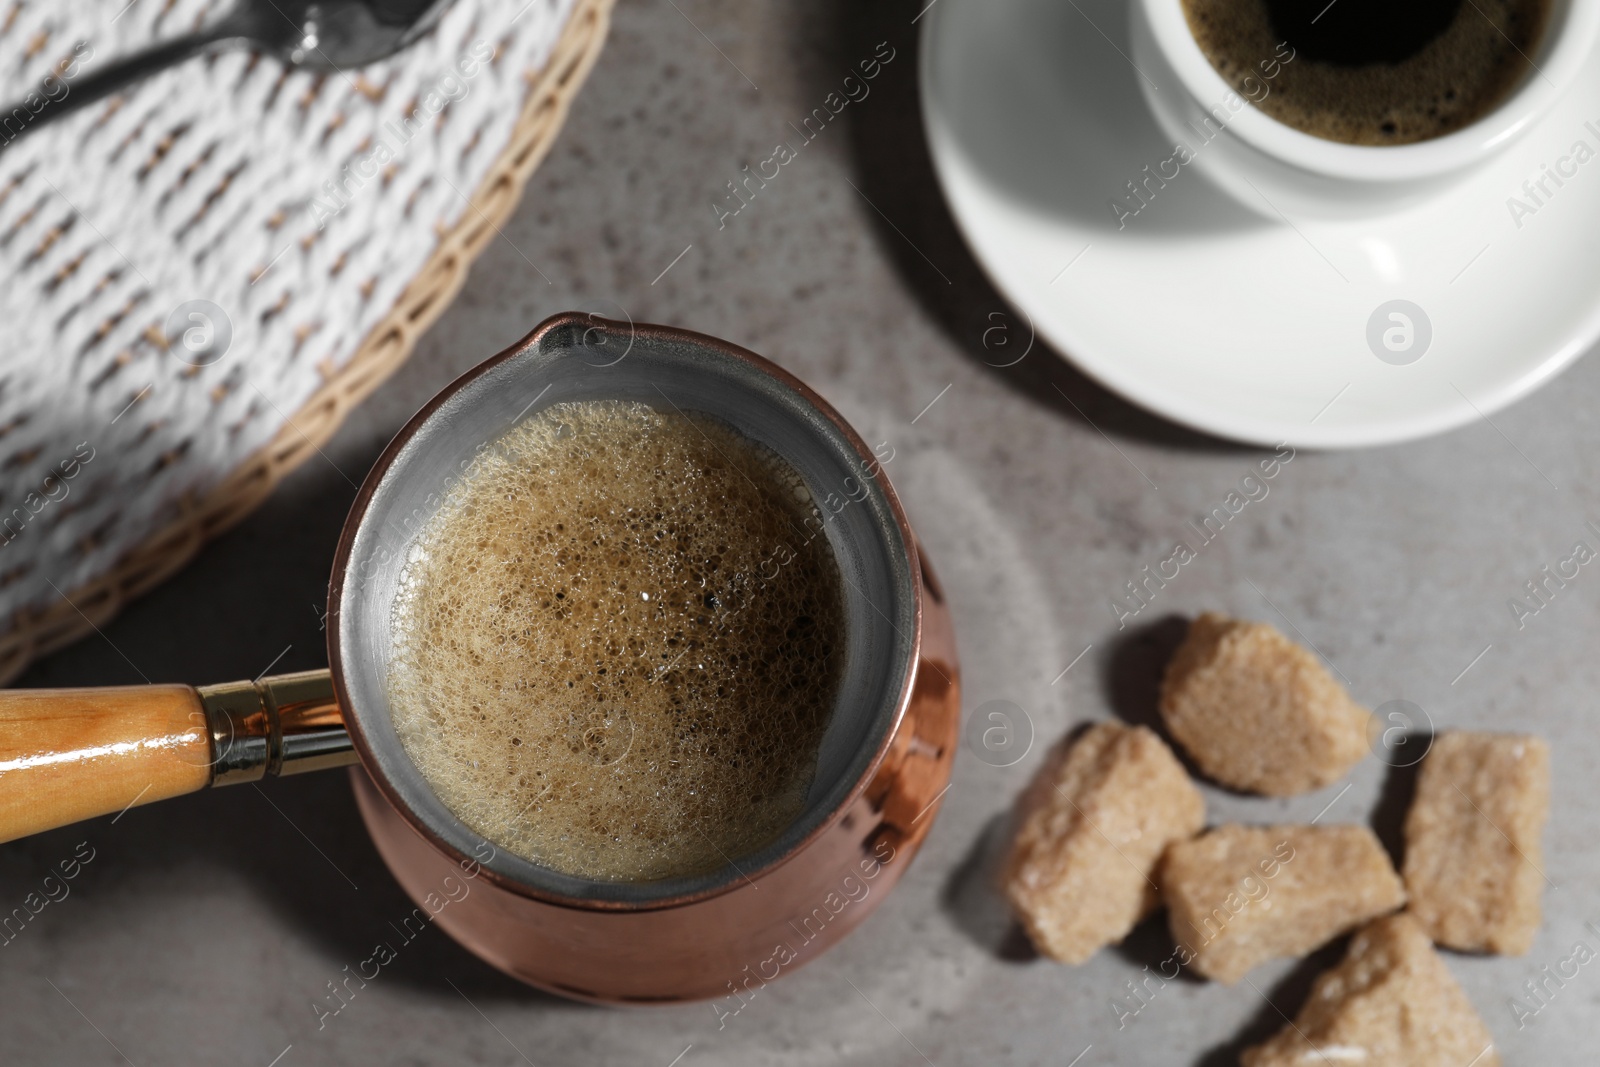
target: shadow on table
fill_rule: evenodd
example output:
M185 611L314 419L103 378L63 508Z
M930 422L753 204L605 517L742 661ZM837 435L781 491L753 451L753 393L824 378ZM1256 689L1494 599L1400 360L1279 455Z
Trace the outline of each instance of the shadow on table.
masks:
M1406 743L1416 755L1407 754L1396 757L1410 762L1388 767L1378 800L1370 816L1371 828L1389 853L1396 870L1404 870L1404 824L1415 796L1423 757L1431 747L1435 735L1429 731L1407 734Z
M1104 668L1101 684L1112 708L1128 725L1145 726L1158 733L1177 752L1182 750L1167 735L1158 707L1161 684L1168 664L1187 633L1190 619L1176 614L1165 614L1145 623L1138 623L1114 637L1111 654L1103 658Z
M864 5L837 0L830 12L835 31L819 60L808 93L820 101L884 40L895 50L895 58L873 82L870 97L844 111L861 194L871 203L863 213L907 285L925 311L973 361L980 364L1011 389L1056 413L1110 435L1191 450L1221 453L1246 452L1248 448L1178 426L1126 402L1089 379L1039 339L1028 350L1031 328L992 286L966 246L944 200L932 167L919 108L917 28L911 22L927 0L904 0Z
M993 816L973 843L960 865L949 874L940 895L940 905L961 932L982 949L996 958L1009 963L1026 963L1041 958L1012 914L998 887L1000 873L1013 832L1013 818L1008 810Z

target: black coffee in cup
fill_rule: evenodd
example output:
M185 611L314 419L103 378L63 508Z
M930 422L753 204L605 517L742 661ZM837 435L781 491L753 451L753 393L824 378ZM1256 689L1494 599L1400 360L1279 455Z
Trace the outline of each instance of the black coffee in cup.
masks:
M1396 145L1428 140L1465 127L1493 110L1533 69L1532 61L1548 21L1551 0L1191 0L1181 0L1191 32L1214 68L1254 105L1287 125L1328 140L1365 145Z

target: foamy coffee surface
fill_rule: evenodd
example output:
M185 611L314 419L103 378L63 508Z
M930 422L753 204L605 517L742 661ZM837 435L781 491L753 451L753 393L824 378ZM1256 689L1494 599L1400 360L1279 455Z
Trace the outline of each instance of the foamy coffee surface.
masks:
M1243 96L1277 120L1318 137L1351 144L1400 145L1438 137L1464 127L1491 111L1532 69L1527 57L1535 54L1547 20L1549 0L1464 0L1447 27L1413 54L1399 61L1350 64L1321 61L1281 48L1265 0L1182 0L1189 28L1214 68ZM1373 25L1373 35L1385 33L1384 25ZM1395 11L1403 12L1404 0L1397 0Z
M600 880L648 880L713 870L769 842L801 814L843 667L843 608L837 564L824 536L802 477L779 456L717 420L626 402L598 401L556 404L521 423L487 449L419 534L407 558L393 610L389 693L394 723L407 752L441 800L467 825L497 845L561 872Z

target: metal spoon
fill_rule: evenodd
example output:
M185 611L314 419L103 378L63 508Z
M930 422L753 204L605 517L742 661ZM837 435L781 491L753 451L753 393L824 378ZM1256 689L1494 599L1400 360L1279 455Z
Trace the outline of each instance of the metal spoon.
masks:
M22 102L0 112L0 146L7 146L27 130L119 91L156 72L203 53L242 48L259 50L293 66L320 71L339 71L367 64L406 48L435 24L450 0L238 0L232 11L197 32L159 43L84 77L53 76L67 91L48 92L48 85L28 96L38 107Z

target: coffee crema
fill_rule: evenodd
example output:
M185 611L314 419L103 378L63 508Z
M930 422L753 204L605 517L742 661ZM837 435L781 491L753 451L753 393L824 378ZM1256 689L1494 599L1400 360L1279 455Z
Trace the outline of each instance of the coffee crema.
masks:
M1549 17L1549 0L1308 0L1181 0L1190 31L1216 71L1260 109L1285 124L1324 139L1358 145L1402 145L1442 136L1468 125L1492 111L1528 74ZM1278 68L1285 42L1294 52L1262 93L1262 63Z
M465 824L495 844L557 871L597 880L645 881L718 869L773 840L801 815L839 687L844 657L844 611L838 567L814 506L802 477L782 458L718 420L617 400L557 404L525 420L482 452L409 548L392 612L393 651L387 680L393 720L404 748L437 795Z

